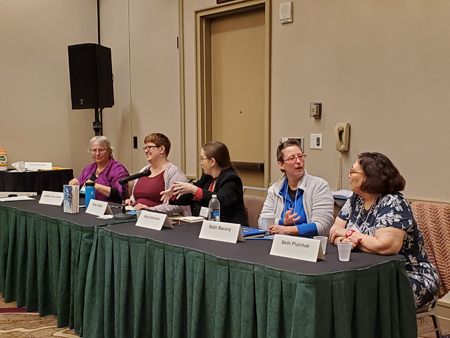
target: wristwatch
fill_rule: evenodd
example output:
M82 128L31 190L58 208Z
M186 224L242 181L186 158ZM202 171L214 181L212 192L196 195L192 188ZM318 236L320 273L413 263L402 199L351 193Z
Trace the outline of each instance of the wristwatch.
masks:
M351 237L352 235L355 231L356 230L347 230L345 234L345 238Z

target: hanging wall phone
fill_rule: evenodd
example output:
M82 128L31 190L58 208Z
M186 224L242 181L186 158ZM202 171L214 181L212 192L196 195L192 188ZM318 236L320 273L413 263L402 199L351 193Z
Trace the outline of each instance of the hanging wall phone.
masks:
M335 127L334 128L334 132L336 148L340 153L349 151L349 143L350 127L349 123L337 123Z
M334 132L335 142L336 148L339 153L338 166L338 175L337 190L342 189L342 153L349 150L350 131L350 127L349 123L337 123L334 128Z

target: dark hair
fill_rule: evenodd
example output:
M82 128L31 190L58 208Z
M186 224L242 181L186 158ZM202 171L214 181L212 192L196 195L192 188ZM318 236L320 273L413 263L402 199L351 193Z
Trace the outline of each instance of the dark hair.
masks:
M168 137L161 133L153 133L148 135L147 135L144 140L144 144L150 142L154 143L157 147L164 146L165 148L165 152L166 156L168 156L170 151L171 145L170 141Z
M365 152L358 155L358 161L361 168L365 175L365 179L361 185L360 189L366 193L377 194L392 194L392 193L404 190L406 184L405 180L398 170L390 160L388 157L380 153L372 152Z
M291 146L295 146L299 147L303 154L303 151L300 145L300 143L297 139L289 138L284 142L280 142L280 143L277 148L277 161L282 162L283 162L284 150L286 148ZM283 172L285 171L281 169L282 173Z
M207 158L210 159L214 158L219 167L223 170L230 168L234 169L233 165L232 165L229 153L227 146L223 143L219 141L211 141L213 142L208 142L204 144L202 148L204 151Z

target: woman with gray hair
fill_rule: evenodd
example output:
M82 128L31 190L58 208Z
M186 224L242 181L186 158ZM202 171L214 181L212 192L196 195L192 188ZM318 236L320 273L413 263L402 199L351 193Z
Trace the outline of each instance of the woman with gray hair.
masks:
M94 162L85 167L79 177L72 179L69 183L69 185L83 185L88 181L95 182L95 198L99 200L115 202L121 202L122 187L119 183L119 180L125 177L129 176L127 169L120 163L114 159L112 154L113 148L111 145L109 140L104 136L95 136L90 141L90 146L87 151L91 154Z

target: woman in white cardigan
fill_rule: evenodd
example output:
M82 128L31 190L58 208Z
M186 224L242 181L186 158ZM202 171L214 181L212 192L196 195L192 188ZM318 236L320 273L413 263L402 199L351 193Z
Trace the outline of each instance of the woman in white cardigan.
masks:
M167 159L171 145L170 141L164 134L158 133L154 133L146 136L144 140L145 147L143 148L147 158L147 160L150 164L141 169L140 172L149 169L151 170L151 174L137 180L134 185L130 199L126 200L126 205L133 205L134 209L139 210L143 209L164 212L170 215L176 214L191 215L189 206L166 205L161 203L160 198L161 191L167 190L176 182L186 182L188 181L184 173Z
M304 168L306 155L303 154L298 140L294 139L288 139L287 141L280 144L277 149L277 155L278 165L280 169L284 174L275 184L270 187L261 214L275 214L275 223L268 228L272 234L281 234L294 235L306 237L312 237L318 235L328 236L331 227L333 223L333 216L334 200L327 182L319 177L308 175ZM262 221L260 216L259 224L261 227Z

